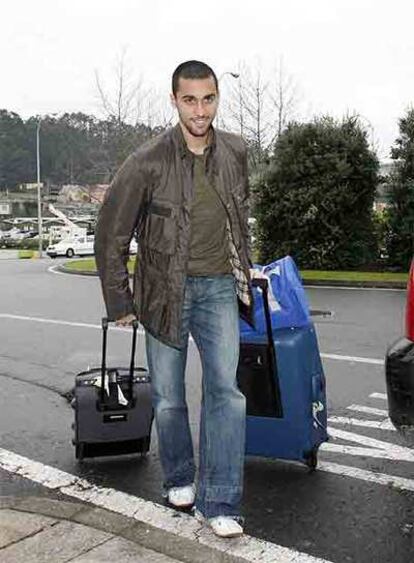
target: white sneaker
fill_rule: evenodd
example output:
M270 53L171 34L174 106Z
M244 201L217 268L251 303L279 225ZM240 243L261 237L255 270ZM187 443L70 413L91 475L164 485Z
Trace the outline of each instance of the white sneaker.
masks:
M230 516L219 516L208 519L206 519L200 511L196 510L195 509L194 514L195 518L201 523L207 523L211 528L215 535L222 538L228 538L239 537L243 535L243 528L237 521L234 517Z
M168 490L167 499L169 504L175 507L180 508L187 508L191 507L194 503L195 499L195 484L179 487L174 487Z

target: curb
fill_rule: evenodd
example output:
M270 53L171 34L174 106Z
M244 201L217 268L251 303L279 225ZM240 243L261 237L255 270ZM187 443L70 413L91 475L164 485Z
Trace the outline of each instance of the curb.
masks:
M61 264L56 267L57 271L68 274L72 275L76 275L94 277L98 277L97 273L96 272L86 271L79 270L75 271L69 268L65 267L65 265Z
M7 509L22 512L30 513L81 524L90 528L115 535L145 548L162 554L182 563L238 563L247 563L247 560L198 543L195 550L194 541L179 536L164 530L108 510L81 503L37 497L0 496L0 511Z
M407 282L389 281L391 282L377 281L357 281L349 282L351 281L331 280L309 280L303 279L303 286L336 287L363 288L371 288L394 289L406 289L407 285Z
M391 282L375 281L355 281L355 282L336 280L309 280L303 279L303 286L328 287L338 287L361 288L370 288L393 289L406 289L407 285L407 282L389 281ZM79 271L74 271L66 267L63 263L57 267L58 271L72 275L89 276L98 277L96 272L77 270ZM129 277L133 277L131 273Z

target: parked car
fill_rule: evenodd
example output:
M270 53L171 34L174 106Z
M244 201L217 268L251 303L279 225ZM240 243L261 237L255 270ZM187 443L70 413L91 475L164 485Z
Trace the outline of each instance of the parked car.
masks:
M94 236L91 235L73 238L67 238L49 246L46 250L47 255L53 258L60 256L64 256L71 258L76 255L82 256L94 254Z
M407 291L405 315L405 332L404 336L398 339L387 351L386 356L385 367L388 401L389 415L392 422L397 428L414 426L414 259L411 265L407 287Z
M26 239L31 238L31 233L28 231L20 231L11 236L12 239L16 241L21 241Z
M87 235L85 236L78 236L71 238L64 239L49 246L46 250L47 255L53 258L60 256L64 256L71 258L76 255L82 256L94 254L94 235ZM137 250L137 244L134 238L131 241L129 250L130 254L136 254Z
M15 227L12 227L12 228L6 231L3 231L3 235L2 235L4 239L16 239L16 237L19 237L21 233L21 231Z

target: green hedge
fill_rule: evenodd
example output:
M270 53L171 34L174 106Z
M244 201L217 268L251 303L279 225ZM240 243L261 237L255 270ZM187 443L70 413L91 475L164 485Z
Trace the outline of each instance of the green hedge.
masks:
M39 239L25 239L18 241L7 239L3 239L0 243L0 248L18 250L20 249L25 250L38 250L39 244ZM45 250L49 245L49 239L42 239L42 248Z
M31 250L20 249L18 252L18 258L21 259L30 259L36 257L38 254L38 252Z

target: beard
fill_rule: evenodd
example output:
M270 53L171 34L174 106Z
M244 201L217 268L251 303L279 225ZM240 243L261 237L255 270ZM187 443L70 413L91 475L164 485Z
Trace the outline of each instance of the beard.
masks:
M208 132L210 128L212 123L212 119L208 118L202 125L197 125L192 119L182 120L183 125L192 136L197 137L204 137Z

